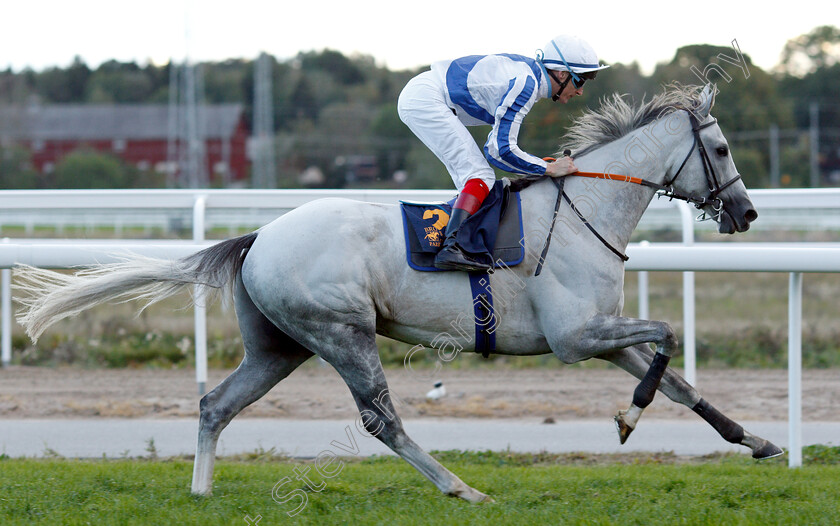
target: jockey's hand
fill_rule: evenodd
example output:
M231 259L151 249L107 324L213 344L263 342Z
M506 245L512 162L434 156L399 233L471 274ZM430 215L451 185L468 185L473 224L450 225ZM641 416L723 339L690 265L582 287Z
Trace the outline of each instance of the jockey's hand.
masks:
M562 157L549 163L546 169L545 176L557 177L562 176L577 172L578 170L575 165L572 157Z

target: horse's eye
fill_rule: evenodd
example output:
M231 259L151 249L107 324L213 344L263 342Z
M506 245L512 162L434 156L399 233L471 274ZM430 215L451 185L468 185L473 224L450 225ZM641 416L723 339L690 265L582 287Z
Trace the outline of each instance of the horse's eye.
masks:
M716 153L720 156L726 156L728 153L728 148L725 146L721 146L716 149Z

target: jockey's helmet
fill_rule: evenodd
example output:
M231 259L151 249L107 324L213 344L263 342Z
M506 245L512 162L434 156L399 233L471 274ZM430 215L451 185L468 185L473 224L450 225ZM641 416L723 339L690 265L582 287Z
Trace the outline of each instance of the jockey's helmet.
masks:
M610 66L599 63L596 53L590 44L581 38L571 35L559 35L547 43L543 49L537 51L537 59L543 64L546 69L565 71L569 71L577 81L579 76L588 79L595 78L596 72Z

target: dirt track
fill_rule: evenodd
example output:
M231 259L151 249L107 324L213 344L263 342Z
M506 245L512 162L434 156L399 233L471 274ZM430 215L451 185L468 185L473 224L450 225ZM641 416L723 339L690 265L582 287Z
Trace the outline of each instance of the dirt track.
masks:
M474 417L526 417L564 419L587 418L611 418L616 410L627 408L637 381L622 371L573 368L539 369L447 370L440 374L448 391L447 397L435 402L426 401L424 394L433 386L431 380L422 378L427 372L412 372L400 369L386 372L391 389L401 400L397 408L405 419L427 416ZM0 418L149 417L163 418L196 416L199 398L193 370L145 370L141 369L89 370L69 368L11 367L0 371ZM699 370L697 387L708 401L735 420L783 420L787 418L787 372L782 370ZM255 417L333 419L353 417L357 413L348 389L330 367L311 366L299 369L241 415ZM840 370L806 370L803 374L803 416L806 421L840 421ZM659 393L646 414L660 418L680 418L692 415L690 410L674 403ZM209 373L208 389L218 384L230 371L213 371Z

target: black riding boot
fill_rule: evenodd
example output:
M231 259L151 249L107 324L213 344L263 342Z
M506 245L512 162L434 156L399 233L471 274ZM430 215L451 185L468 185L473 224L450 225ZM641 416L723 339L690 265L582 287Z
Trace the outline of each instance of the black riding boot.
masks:
M465 253L456 240L457 234L464 220L473 215L461 208L453 208L445 233L445 239L442 247L434 261L434 266L439 269L446 270L458 270L470 272L477 271L481 271L485 272L491 269L490 265L476 260Z

